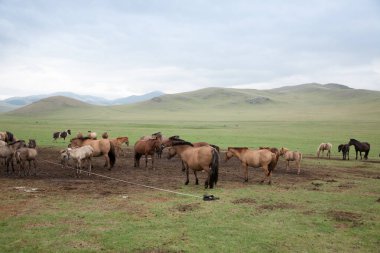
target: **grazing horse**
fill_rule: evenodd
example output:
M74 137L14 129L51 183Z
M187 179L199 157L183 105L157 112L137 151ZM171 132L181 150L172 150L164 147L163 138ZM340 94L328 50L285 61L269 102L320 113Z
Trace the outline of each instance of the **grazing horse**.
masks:
M109 170L111 170L115 164L116 160L115 148L112 142L111 143L109 139L106 139L94 140L87 137L83 137L85 138L75 138L71 139L71 142L69 146L73 148L80 147L87 145L90 145L94 150L92 154L93 157L97 157L102 156L105 158L105 163L104 167L106 168L110 165Z
M110 139L111 143L113 143L115 147L116 153L119 156L124 153L123 152L123 151L121 147L124 142L128 147L129 145L129 138L125 136L126 137L118 137L114 139Z
M63 138L65 141L65 138L69 135L71 135L71 131L69 128L68 130L60 132L54 132L53 134L53 138L55 141L59 138Z
M319 158L321 150L322 152L322 157L323 155L325 150L327 150L327 155L329 158L330 159L331 152L332 146L332 144L330 143L321 143L318 148L317 151L317 157Z
M269 178L268 184L271 184L271 173L274 169L277 164L276 154L272 153L271 151L266 149L256 150L251 150L246 147L228 147L225 157L226 162L233 157L237 157L241 162L245 170L244 175L245 182L248 182L248 167L258 168L262 167L264 173L264 177L261 182L263 183L265 181L265 177Z
M0 132L0 140L1 140L7 143L11 142L15 142L16 140L15 136L13 135L14 134L8 131L4 131L6 132Z
M360 156L362 160L362 152L365 152L364 159L367 160L368 158L368 154L370 150L370 144L367 142L360 142L354 139L350 139L349 143L348 144L349 146L354 145L356 153L356 161L358 158L358 152L360 152Z
M23 169L24 173L24 176L32 174L31 173L31 162L33 162L34 167L34 171L33 175L36 175L37 167L36 163L36 159L38 154L37 150L35 148L23 147L18 149L17 149L15 153L16 160L19 165L19 176L21 176L21 172ZM25 163L28 162L28 169L26 172L26 167Z
M216 184L218 180L219 159L219 155L215 148L210 146L194 147L193 144L182 140L174 141L168 151L168 160L178 154L186 166L186 180L185 185L189 184L189 169L193 170L196 180L196 185L198 185L198 178L196 172L205 170L208 174L208 177L205 182L205 188L213 188Z
M347 157L349 161L349 154L350 146L347 144L340 144L338 147L338 152L341 152L342 151L343 158L341 159L346 160L346 156Z
M134 146L134 167L140 167L140 159L142 155L145 155L146 169L148 165L148 156L151 156L152 163L152 167L154 170L154 154L156 150L156 149L160 148L161 144L161 142L156 136L155 138L151 138L146 140L141 139L136 142Z
M280 150L280 154L287 162L286 168L287 172L289 169L289 165L290 161L295 161L297 166L298 170L297 174L300 174L300 165L302 158L302 153L301 153L297 151L290 151L289 149L282 147Z

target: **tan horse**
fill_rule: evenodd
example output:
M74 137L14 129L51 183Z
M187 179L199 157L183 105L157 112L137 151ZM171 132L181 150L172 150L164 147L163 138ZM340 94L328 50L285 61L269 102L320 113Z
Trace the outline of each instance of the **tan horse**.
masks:
M323 155L325 150L327 150L327 155L329 158L330 159L331 152L332 146L332 144L330 143L321 143L318 148L317 151L317 156L319 159L320 153L321 151L322 153L322 157Z
M265 177L269 178L268 184L271 184L271 173L274 169L277 163L276 155L270 151L266 149L256 150L251 150L246 147L228 147L228 151L226 153L225 161L227 161L234 156L238 158L241 162L245 170L244 177L246 182L248 182L248 167L258 168L262 167L264 173L264 177L261 182L263 183L265 181Z
M282 147L280 150L280 154L287 162L286 170L288 171L289 169L289 165L290 161L295 161L298 170L297 174L300 174L300 165L302 158L302 153L301 153L297 151L291 151L286 148Z
M9 142L13 142L17 141L17 140L14 135L10 132L8 131L4 131L6 132L0 132L0 140L4 141L8 143Z
M152 163L152 167L154 170L154 154L156 149L160 148L161 144L161 141L156 137L157 138L152 138L145 140L140 139L136 142L134 146L134 167L140 167L140 159L142 155L145 155L146 169L148 165L148 156L151 156Z
M113 167L116 161L115 148L113 144L111 143L109 139L104 139L94 140L87 137L83 137L85 138L74 138L69 141L71 142L69 146L73 148L80 147L87 145L90 145L94 150L92 156L95 157L103 156L105 159L105 163L104 167L106 168L110 165L109 169L110 171Z
M168 160L178 154L182 160L185 164L186 170L186 179L185 185L189 184L189 169L193 170L196 180L196 185L198 185L197 171L205 171L208 173L208 177L205 182L205 188L213 188L216 184L218 180L219 156L218 152L214 148L210 146L195 147L190 143L182 140L174 141L168 151Z
M121 147L124 142L128 147L129 145L129 138L125 136L126 137L118 137L114 139L110 139L111 143L113 143L114 146L117 154L119 156L124 153L123 152L123 151Z

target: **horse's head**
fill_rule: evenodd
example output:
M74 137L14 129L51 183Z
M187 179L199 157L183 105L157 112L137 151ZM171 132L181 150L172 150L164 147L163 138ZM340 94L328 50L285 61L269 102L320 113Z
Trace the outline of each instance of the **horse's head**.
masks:
M70 149L64 149L66 150L61 150L60 152L60 156L61 160L60 158L61 161L60 162L62 166L62 168L65 168L67 164L70 157L70 155L68 151Z
M174 157L177 153L175 148L171 147L168 149L168 154L167 159L170 159Z
M280 155L284 155L288 150L289 152L289 149L282 147L281 148L279 152Z
M31 148L36 148L36 141L33 139L29 139L28 147Z
M82 146L83 140L83 138L77 138L79 137L75 138L74 138L70 140L70 147L78 147Z
M68 128L67 132L70 136L71 134L71 130L69 129Z
M348 144L349 146L354 145L355 145L355 143L359 142L355 139L350 139L349 143Z
M338 147L338 152L341 152L344 145L345 144L340 144Z
M232 153L229 149L225 154L225 162L226 162L234 156L233 151Z

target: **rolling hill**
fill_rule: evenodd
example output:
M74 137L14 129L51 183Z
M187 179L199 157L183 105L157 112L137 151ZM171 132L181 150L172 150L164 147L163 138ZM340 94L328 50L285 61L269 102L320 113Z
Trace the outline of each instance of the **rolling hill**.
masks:
M147 101L129 105L107 106L94 106L75 100L66 100L62 97L56 97L45 99L14 111L8 114L23 116L54 117L63 119L68 118L72 119L78 117L92 119L132 120L149 121L153 120L158 121L162 120L183 121L279 121L348 120L355 121L364 120L375 121L380 119L380 92L374 91L353 89L343 85L335 84L324 85L313 83L267 90L219 88L209 88L183 93L165 95L153 98ZM62 101L72 101L66 103Z

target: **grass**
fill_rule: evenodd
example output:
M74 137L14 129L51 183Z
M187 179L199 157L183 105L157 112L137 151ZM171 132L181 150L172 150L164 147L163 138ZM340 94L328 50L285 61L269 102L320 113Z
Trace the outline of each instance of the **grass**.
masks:
M26 201L32 205L24 205L15 216L2 217L0 224L0 252L35 252L45 251L66 252L79 251L92 252L96 251L119 252L305 252L376 252L380 244L378 234L380 230L380 204L376 202L380 194L378 179L371 179L355 175L351 175L332 182L323 181L316 191L309 182L293 185L244 185L232 188L219 187L212 192L222 199L214 202L205 202L190 198L185 198L149 191L142 193L131 194L128 199L123 199L119 194L110 195L100 198L96 195L74 194L61 195L47 194L42 198L34 198L27 194L8 193L8 199L3 204L17 205ZM354 188L339 188L345 182L354 182ZM318 161L307 160L308 165L318 166ZM200 189L190 185L195 193L201 193ZM328 172L329 167L321 167L321 170ZM377 170L380 165L374 165ZM341 161L340 166L346 164Z

